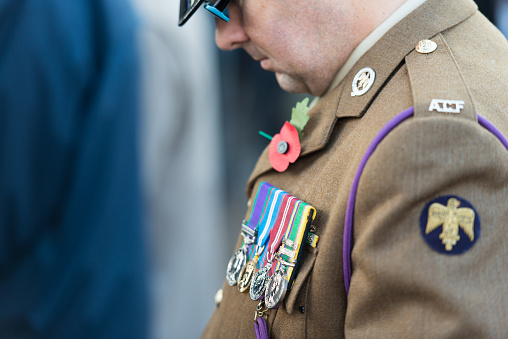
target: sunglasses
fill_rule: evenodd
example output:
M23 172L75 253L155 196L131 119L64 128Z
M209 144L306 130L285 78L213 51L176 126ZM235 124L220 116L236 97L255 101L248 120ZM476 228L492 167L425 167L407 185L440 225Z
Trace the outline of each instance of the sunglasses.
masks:
M229 21L229 15L226 8L231 0L180 0L180 10L179 21L178 25L180 26L184 25L187 21L196 11L200 7L202 3L206 3L205 4L204 8L210 12L217 17L227 22Z

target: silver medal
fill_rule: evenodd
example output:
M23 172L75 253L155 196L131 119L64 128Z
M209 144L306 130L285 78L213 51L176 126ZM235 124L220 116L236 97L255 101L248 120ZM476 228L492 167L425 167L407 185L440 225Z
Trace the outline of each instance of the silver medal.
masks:
M284 297L287 290L288 283L285 278L285 273L282 269L278 269L270 279L266 288L265 295L265 303L268 308L273 308L277 306Z
M269 280L269 267L265 266L259 270L257 271L252 280L249 293L252 300L259 300L260 297L264 294L268 280Z
M232 286L236 285L238 282L239 276L242 269L245 265L247 261L247 248L244 246L237 250L231 258L227 266L226 279L229 285Z

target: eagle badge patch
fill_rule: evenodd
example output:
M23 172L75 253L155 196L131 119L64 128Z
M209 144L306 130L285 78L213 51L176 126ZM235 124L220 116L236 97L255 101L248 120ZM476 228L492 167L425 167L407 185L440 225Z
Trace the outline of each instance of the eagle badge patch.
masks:
M422 236L430 247L436 251L445 254L452 255L461 254L469 250L480 237L481 232L480 225L480 218L477 212L472 205L466 200L457 196L441 196L427 203L420 216L420 227Z

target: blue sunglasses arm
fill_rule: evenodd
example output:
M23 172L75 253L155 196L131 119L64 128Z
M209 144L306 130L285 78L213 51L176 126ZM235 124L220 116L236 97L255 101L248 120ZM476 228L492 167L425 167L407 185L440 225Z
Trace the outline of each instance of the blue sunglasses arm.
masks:
M230 0L219 0L215 5L215 6L208 4L205 5L205 9L212 13L213 14L217 17L227 22L229 22L229 15L226 7L229 4Z

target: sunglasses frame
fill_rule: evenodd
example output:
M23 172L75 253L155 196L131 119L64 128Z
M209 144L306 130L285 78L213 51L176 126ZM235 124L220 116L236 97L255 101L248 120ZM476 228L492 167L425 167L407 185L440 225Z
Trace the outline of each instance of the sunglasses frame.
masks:
M211 13L216 17L227 22L229 21L229 15L227 10L230 0L219 0L212 4L211 1L203 0L197 0L193 2L190 0L180 0L180 8L179 21L178 25L182 27L204 2L205 4L204 8Z

